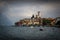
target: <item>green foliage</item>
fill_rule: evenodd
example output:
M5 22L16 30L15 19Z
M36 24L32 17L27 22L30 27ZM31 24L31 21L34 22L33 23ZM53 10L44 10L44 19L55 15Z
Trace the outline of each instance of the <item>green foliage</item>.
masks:
M52 22L50 20L44 19L43 22L45 24L50 24Z
M60 25L60 20L58 21L57 21L56 25Z

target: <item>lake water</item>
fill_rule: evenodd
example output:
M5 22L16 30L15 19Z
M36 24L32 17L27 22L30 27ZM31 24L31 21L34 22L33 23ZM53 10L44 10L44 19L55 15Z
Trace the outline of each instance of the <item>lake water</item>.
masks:
M17 26L0 26L0 40L3 40L1 39L6 40L60 40L60 28L52 27L45 27L47 26L41 27L43 26L37 27L31 27L33 26L29 27L23 27L19 26L21 27ZM41 29L43 30L40 30Z

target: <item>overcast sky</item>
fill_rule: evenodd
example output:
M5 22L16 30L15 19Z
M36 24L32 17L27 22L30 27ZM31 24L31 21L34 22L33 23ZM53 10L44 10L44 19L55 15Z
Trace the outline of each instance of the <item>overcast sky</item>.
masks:
M37 1L25 2L27 1L23 2L18 1L16 2L17 1L9 2L4 1L0 2L0 11L1 9L0 14L0 22L1 20L0 25L12 25L16 22L24 18L30 18L33 14L36 15L38 10L39 11L41 12L41 17L46 17L44 18L53 17L51 18L59 17L60 15L60 3L58 2L35 2Z

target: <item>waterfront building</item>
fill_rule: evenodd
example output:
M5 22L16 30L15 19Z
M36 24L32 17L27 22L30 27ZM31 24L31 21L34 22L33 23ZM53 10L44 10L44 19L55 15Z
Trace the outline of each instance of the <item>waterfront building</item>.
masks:
M37 13L38 14L34 16L34 13L31 18L27 18L23 19L16 23L14 24L17 25L28 25L26 26L33 25L54 25L56 21L54 18L41 18L41 14L39 10Z

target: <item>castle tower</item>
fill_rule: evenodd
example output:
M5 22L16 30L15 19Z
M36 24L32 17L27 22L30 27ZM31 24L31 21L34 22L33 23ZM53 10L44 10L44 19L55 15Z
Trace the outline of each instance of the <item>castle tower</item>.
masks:
M38 19L40 16L40 11L36 12L38 13L37 16Z
M40 11L38 11L38 17L40 15Z
M43 21L41 17L41 14L39 10L38 12L39 24L42 25Z

